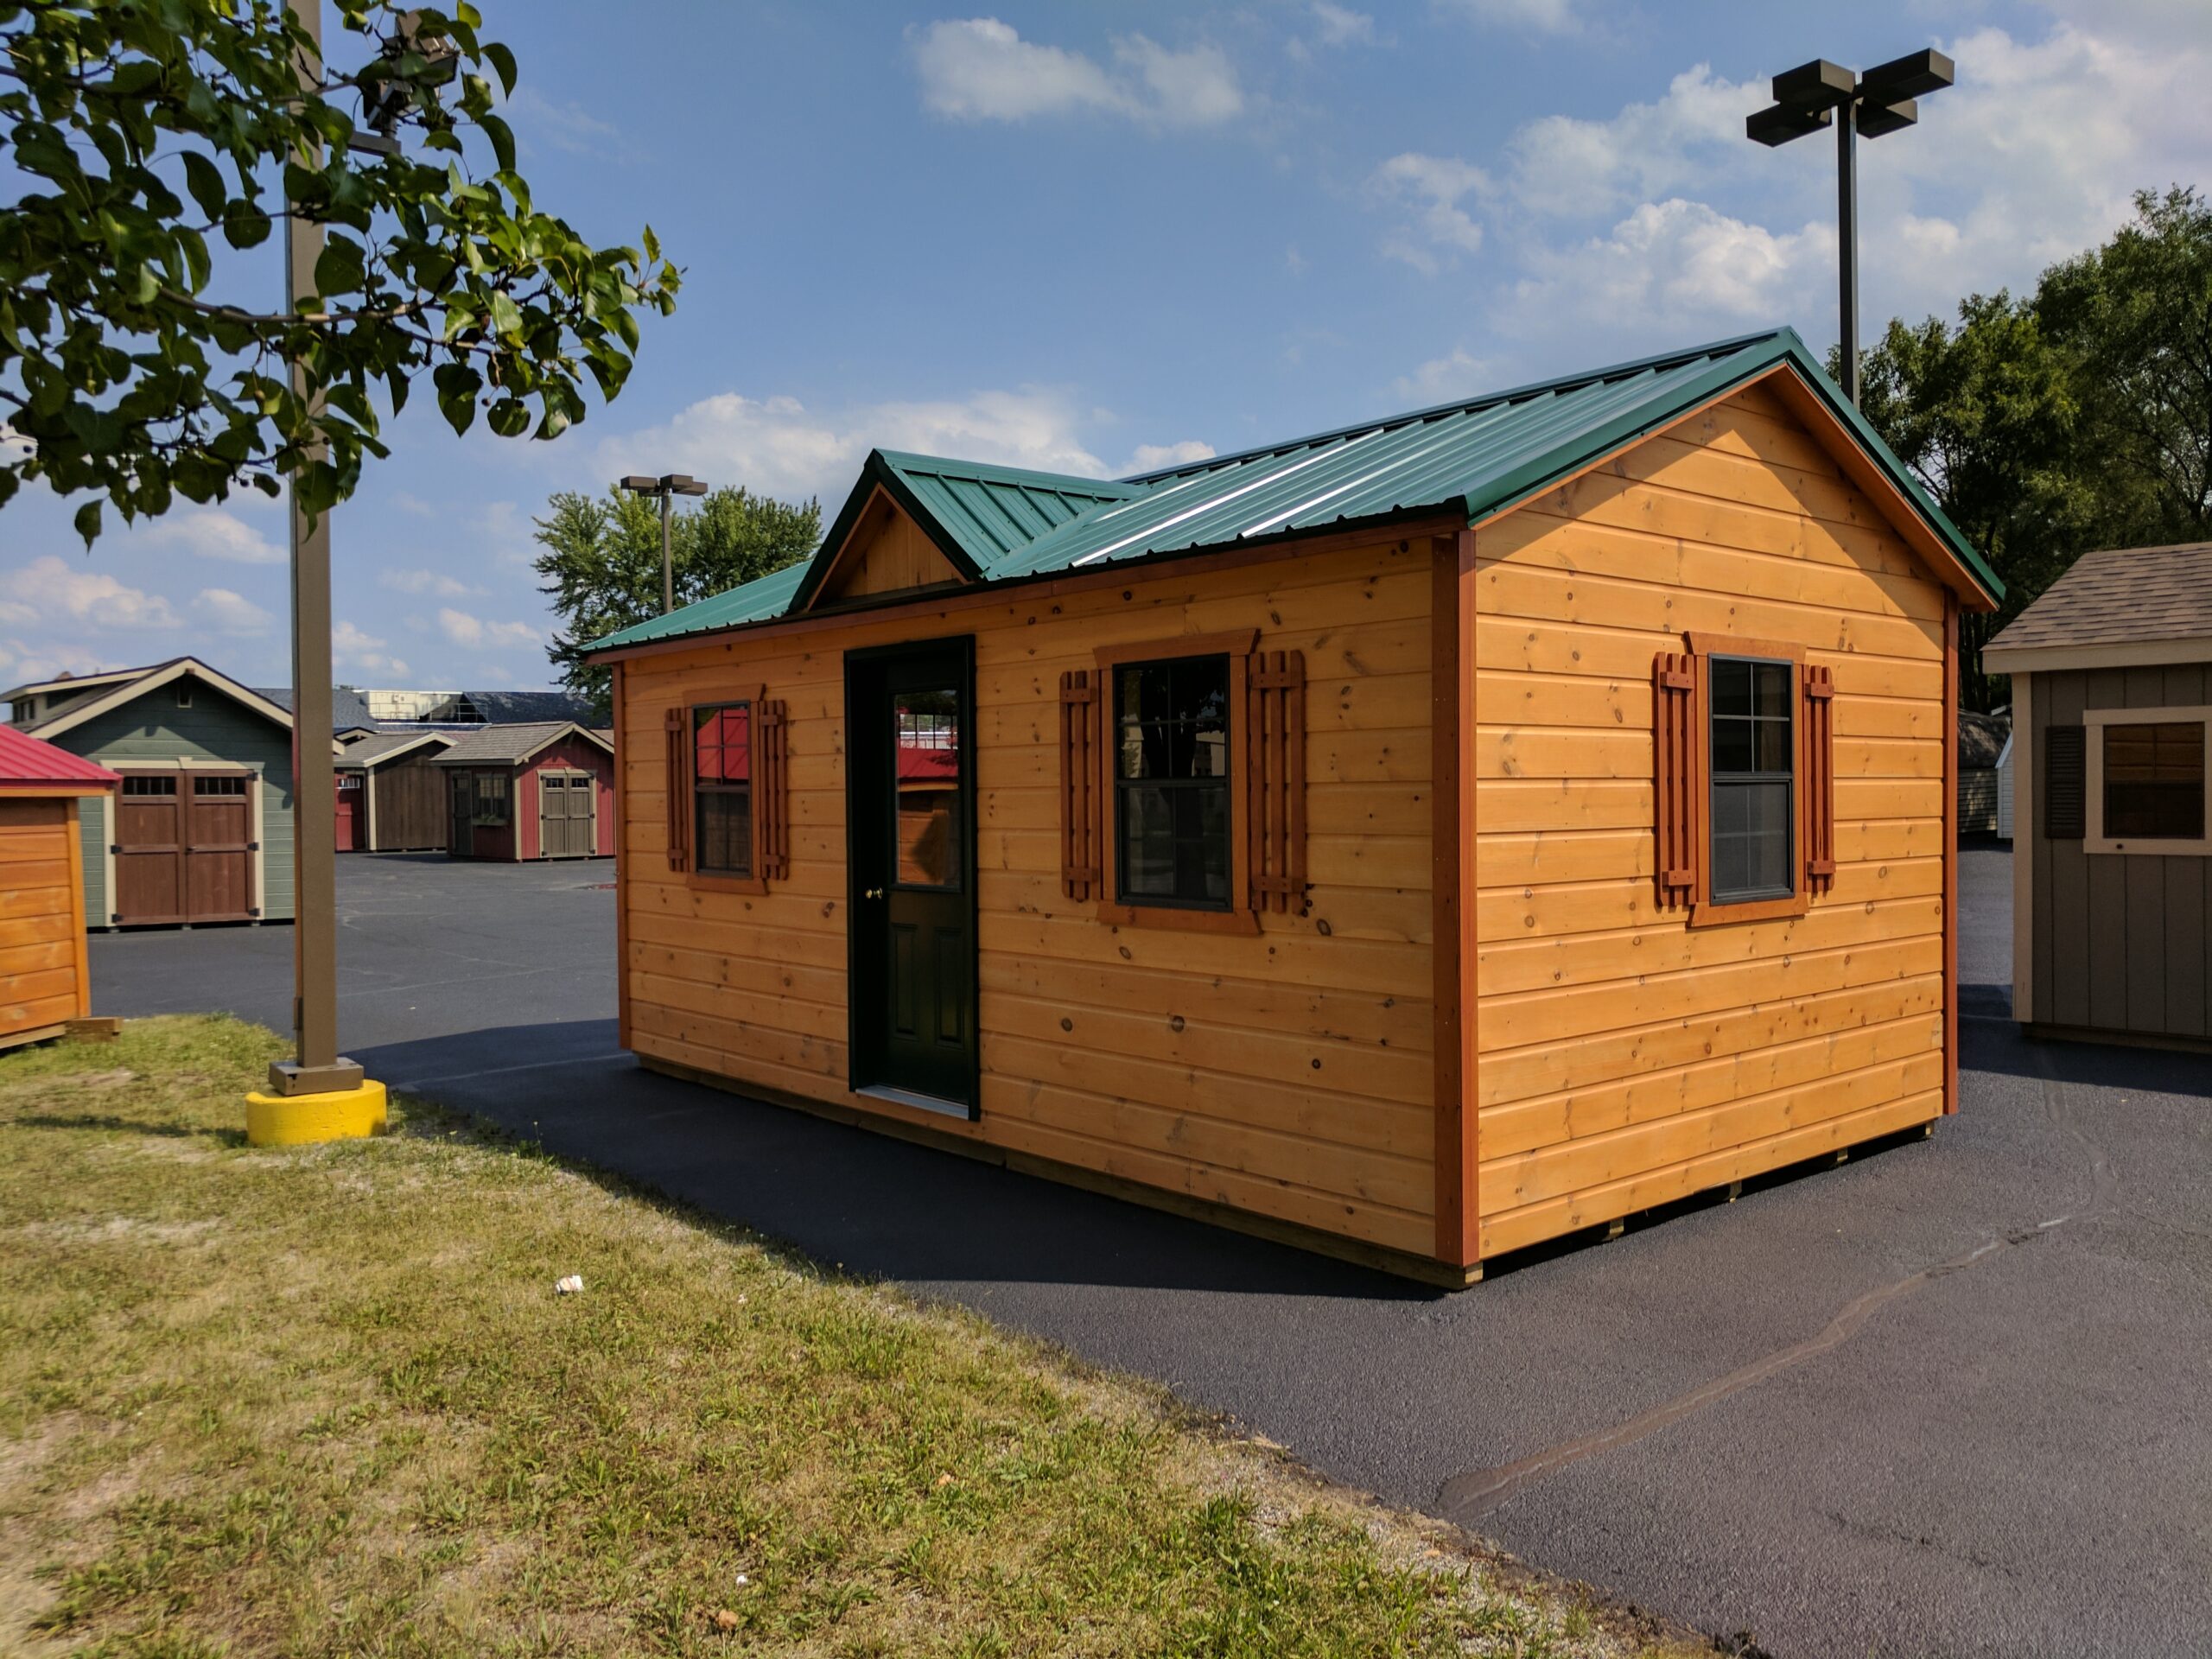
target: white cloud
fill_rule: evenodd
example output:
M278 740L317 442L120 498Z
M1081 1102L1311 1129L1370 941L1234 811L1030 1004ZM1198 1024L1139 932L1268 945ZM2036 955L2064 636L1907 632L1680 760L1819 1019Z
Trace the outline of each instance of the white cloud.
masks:
M603 443L596 456L604 472L683 470L719 484L739 485L784 499L823 499L833 511L853 485L868 449L880 447L1094 477L1106 476L1108 467L1077 439L1078 412L1066 394L1051 388L980 391L962 401L888 403L862 407L833 416L817 416L788 396L756 399L730 391L692 404L664 425Z
M170 628L179 626L180 618L165 598L125 584L111 575L74 566L57 555L45 555L22 567L0 574L0 624L25 626L50 626L64 621L99 630L135 630Z
M457 598L484 593L484 589L463 582L444 573L426 569L397 569L386 567L378 572L378 584L389 589L406 594Z
M1721 213L1707 204L1675 198L1640 206L1604 235L1576 245L1531 254L1532 275L1517 284L1515 306L1525 321L1539 328L1548 321L1605 316L1623 317L1661 337L1687 340L1795 315L1821 281L1833 282L1835 241L1832 228L1815 223L1784 234Z
M563 152L580 155L604 155L611 147L620 148L620 130L613 124L592 114L584 105L575 102L555 102L525 85L503 101L503 108L520 143L538 139Z
M1449 353L1425 362L1409 374L1396 377L1392 383L1393 394L1408 406L1426 406L1471 397L1495 388L1496 378L1489 365L1459 345Z
M1382 245L1383 252L1432 276L1442 267L1438 251L1447 256L1478 251L1483 242L1483 229L1459 204L1467 198L1484 199L1492 192L1491 180L1483 169L1456 157L1440 157L1408 151L1389 159L1376 168L1367 182L1370 193L1381 200L1414 209L1414 218L1394 230Z
M385 639L370 634L349 620L340 620L333 629L333 657L334 665L342 671L357 670L376 675L403 678L411 672L406 661L386 653Z
M1124 471L1124 475L1133 475L1187 465L1212 458L1217 453L1211 445L1199 440L1185 440L1164 445L1141 444L1135 448Z
M276 620L270 613L233 590L211 588L200 590L191 604L194 620L202 626L231 636L255 636L267 632Z
M1465 12L1481 22L1534 33L1567 35L1580 33L1585 26L1574 0L1445 0L1451 8Z
M501 650L537 645L542 637L539 629L532 624L518 621L487 622L472 614L450 607L442 607L437 613L438 626L450 642L462 647Z
M1088 111L1116 115L1153 126L1184 127L1220 124L1241 114L1246 104L1233 67L1220 49L1205 43L1177 52L1138 34L1118 38L1113 45L1116 68L1110 70L1081 52L1022 40L1015 29L993 17L938 21L908 29L908 40L921 84L924 106L933 113L964 121L1011 121Z
M251 564L279 564L286 562L289 553L269 540L262 532L225 511L199 508L156 519L140 534L146 545L180 548L199 557Z
M1555 114L1525 124L1509 141L1513 195L1524 210L1549 216L1613 211L1699 183L1709 188L1717 175L1748 175L1766 159L1745 137L1744 118L1770 100L1764 82L1732 83L1714 76L1709 66L1701 63L1675 76L1660 101L1629 105L1615 116L1602 122Z
M1373 16L1325 0L1313 0L1311 9L1317 23L1316 38L1323 46L1339 47L1356 44L1370 45L1376 40Z

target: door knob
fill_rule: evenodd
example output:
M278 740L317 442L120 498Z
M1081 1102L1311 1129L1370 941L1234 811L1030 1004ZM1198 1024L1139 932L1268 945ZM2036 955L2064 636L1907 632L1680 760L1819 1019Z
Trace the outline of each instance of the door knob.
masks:
M880 887L866 890L863 896L869 899L881 899L885 895L885 890Z

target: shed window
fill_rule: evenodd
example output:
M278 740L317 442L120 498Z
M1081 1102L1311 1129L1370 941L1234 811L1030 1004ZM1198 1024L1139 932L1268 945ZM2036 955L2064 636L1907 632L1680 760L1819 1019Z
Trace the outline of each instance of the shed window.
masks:
M194 794L198 798L242 798L247 793L247 780L244 776L228 775L201 775L194 779ZM346 786L346 781L341 774L340 787Z
M1122 664L1114 672L1116 886L1124 903L1225 911L1232 907L1230 658L1218 655Z
M695 708L691 710L696 867L701 873L747 878L753 874L752 746L753 706L749 700Z
M505 826L509 820L509 779L504 772L480 771L474 772L474 824L488 827Z
M1788 661L1719 657L1710 659L1711 893L1713 903L1727 904L1785 898L1794 893L1795 664Z
M2202 722L2105 724L2102 761L2104 836L2113 839L2194 841L2204 838L2206 818L2206 726Z

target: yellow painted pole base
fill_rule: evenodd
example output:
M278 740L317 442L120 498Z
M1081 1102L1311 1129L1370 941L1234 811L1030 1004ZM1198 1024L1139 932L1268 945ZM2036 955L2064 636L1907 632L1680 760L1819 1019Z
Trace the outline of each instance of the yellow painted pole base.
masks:
M254 1146L292 1146L372 1135L385 1127L387 1112L387 1090L381 1082L367 1081L351 1090L289 1096L251 1092L246 1095L248 1143Z

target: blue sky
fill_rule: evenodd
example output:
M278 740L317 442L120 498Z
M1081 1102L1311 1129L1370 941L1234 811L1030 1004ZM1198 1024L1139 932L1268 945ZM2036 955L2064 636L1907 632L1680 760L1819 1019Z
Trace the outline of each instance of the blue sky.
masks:
M334 520L339 675L353 684L465 688L544 685L547 612L530 569L531 519L554 490L601 488L621 472L678 470L836 509L874 444L1088 474L1116 474L1786 321L1824 349L1834 338L1834 148L1821 137L1770 152L1741 137L1772 73L1818 54L1860 67L1935 42L1958 59L1961 85L1923 103L1922 125L1863 149L1866 328L2009 284L2109 233L2137 188L2212 181L2212 10L2200 0L1805 5L1484 0L1349 3L1000 5L982 13L907 5L481 0L489 35L515 48L522 79L509 111L537 199L600 242L630 240L649 221L687 276L677 315L651 322L625 395L551 445L452 435L423 397L387 432L394 452ZM0 683L194 652L255 684L286 680L284 517L274 505L185 512L81 550L64 503L35 488L0 513ZM272 243L267 270L238 270L241 289L281 281Z

